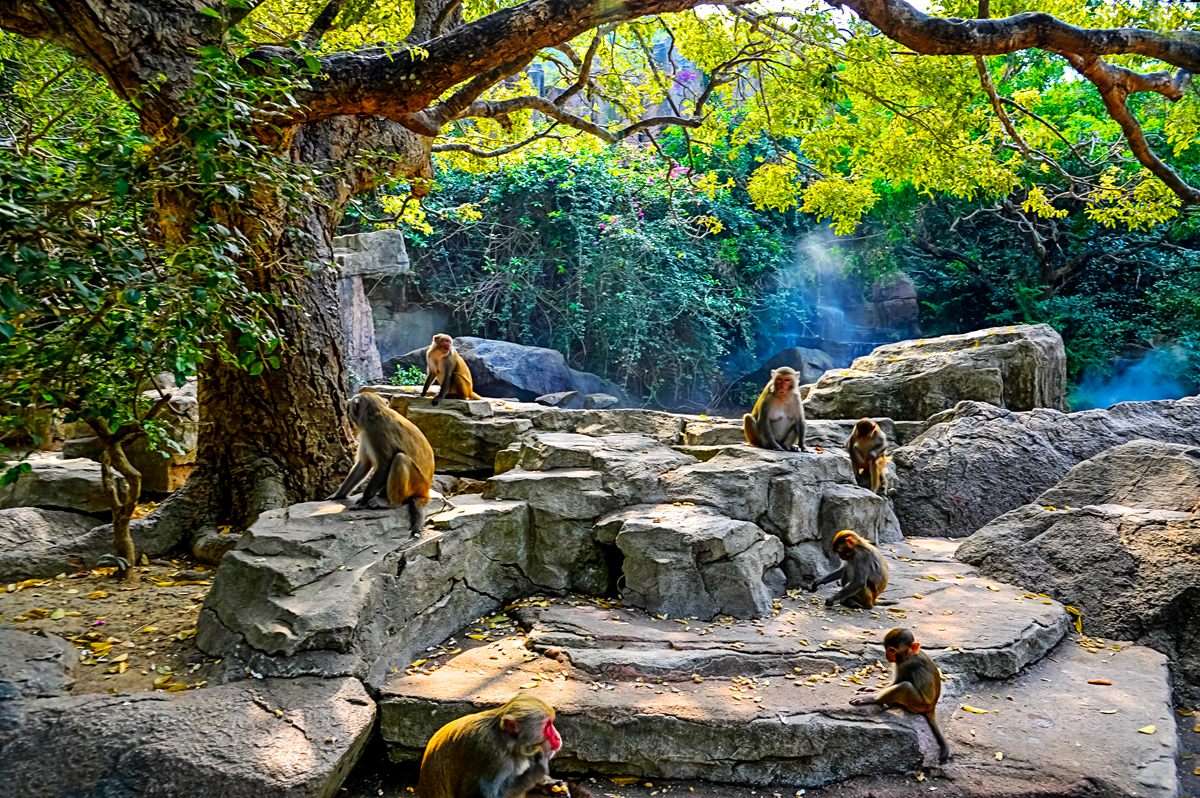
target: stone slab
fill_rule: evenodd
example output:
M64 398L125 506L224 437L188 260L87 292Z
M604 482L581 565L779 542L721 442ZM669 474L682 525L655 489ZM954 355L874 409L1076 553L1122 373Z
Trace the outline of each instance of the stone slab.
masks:
M0 702L0 782L25 798L58 798L77 795L164 798L332 798L362 752L374 727L375 705L358 680L305 678L293 680L255 680L174 694L152 693L93 695Z

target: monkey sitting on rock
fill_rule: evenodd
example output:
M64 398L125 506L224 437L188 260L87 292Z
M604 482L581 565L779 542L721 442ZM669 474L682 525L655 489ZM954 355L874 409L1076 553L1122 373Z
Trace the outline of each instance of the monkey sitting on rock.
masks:
M903 628L894 628L885 635L883 643L887 660L895 665L892 685L872 695L853 698L850 703L854 705L876 704L886 707L898 706L925 717L939 747L939 761L945 763L951 756L949 748L936 720L936 707L941 691L941 676L938 667L928 655L922 651L912 632Z
M748 444L755 447L781 451L807 451L805 444L805 419L797 372L789 367L782 367L771 371L771 381L764 387L751 412L743 417L744 434Z
M413 423L391 408L385 400L375 392L363 390L350 399L347 410L350 422L358 438L358 450L354 466L342 484L327 500L340 500L351 494L371 471L370 477L354 509L395 507L408 504L413 534L419 534L424 522L424 508L429 501L434 471L434 453L426 437Z
M561 737L554 725L555 711L549 704L527 693L519 693L501 707L458 718L440 728L428 742L421 762L417 795L421 798L523 798L531 792L555 794L571 798L566 783L550 778L549 761L562 747Z
M421 394L423 398L436 378L440 389L431 404L436 405L444 398L455 399L479 399L483 398L474 392L472 375L465 361L454 346L452 337L443 333L435 334L430 345L426 351L426 378Z
M843 561L842 566L813 582L807 590L814 593L818 587L835 580L840 580L841 588L824 602L828 608L839 602L849 608L869 609L877 605L893 605L897 602L878 598L887 587L889 570L887 563L878 548L851 530L842 530L835 534L832 543L833 552Z
M888 440L886 436L878 424L870 419L862 418L856 422L846 445L849 454L856 483L861 487L867 487L879 496L887 493L887 478L886 473Z

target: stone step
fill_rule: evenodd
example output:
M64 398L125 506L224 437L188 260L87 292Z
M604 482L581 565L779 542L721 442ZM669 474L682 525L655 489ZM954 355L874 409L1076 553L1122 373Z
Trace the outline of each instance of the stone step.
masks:
M888 628L909 627L944 672L943 715L957 719L971 715L957 708L965 695L993 691L994 679L1010 679L1051 651L1069 630L1068 615L1059 603L978 576L972 569L950 559L953 543L927 540L886 546L894 567L888 594L900 604L867 612L824 607L823 597L794 592L778 600L770 617L755 620L666 618L606 601L575 598L524 600L510 610L521 629L474 643L467 629L423 664L385 682L381 698L381 730L394 760L415 759L434 730L455 716L500 703L526 688L556 706L566 746L555 763L565 771L711 781L762 786L814 787L874 773L902 772L917 767L936 750L923 719L897 712L865 711L847 704L856 691L885 684L891 676L882 656L881 641ZM1149 680L1165 692L1165 672Z

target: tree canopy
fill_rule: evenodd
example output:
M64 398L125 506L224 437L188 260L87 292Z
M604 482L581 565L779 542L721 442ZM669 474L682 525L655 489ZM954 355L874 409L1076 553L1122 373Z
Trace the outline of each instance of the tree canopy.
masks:
M534 156L580 157L625 139L661 156L666 203L676 215L695 208L670 196L675 187L713 203L735 182L763 212L807 212L846 234L910 196L967 203L958 216L990 215L1018 232L1051 288L1071 273L1069 250L1057 239L1067 216L1104 228L1161 231L1199 201L1194 147L1200 114L1190 75L1200 63L1195 7L1166 0L935 2L924 13L903 0L704 4L695 0L526 0L518 3L489 0L111 0L107 2L0 0L5 43L36 41L61 48L78 60L27 74L18 92L39 125L0 130L0 152L16 172L54 184L50 195L28 192L0 232L8 259L0 334L9 342L45 289L14 275L69 263L85 289L120 298L130 319L152 320L164 301L153 288L124 285L137 249L192 287L216 275L222 300L197 315L205 334L196 337L204 422L198 475L172 509L192 502L188 523L246 522L267 507L312 496L331 485L345 466L344 365L331 262L331 238L346 209L368 189L389 185L383 208L414 228L422 224L419 200L434 190L433 157L446 169L495 170ZM76 259L44 210L72 190L103 199L88 210L119 248ZM78 64L96 72L113 93L69 106L44 102L73 81ZM98 161L111 126L129 141ZM43 328L69 337L74 311ZM23 61L55 62L39 46L22 50ZM122 160L136 183L103 177ZM87 297L64 272L71 302ZM51 164L39 177L30 158ZM136 279L166 274L145 268Z

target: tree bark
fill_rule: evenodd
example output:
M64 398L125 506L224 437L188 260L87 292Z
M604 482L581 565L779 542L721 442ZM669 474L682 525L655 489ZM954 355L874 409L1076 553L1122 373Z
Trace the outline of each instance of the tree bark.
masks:
M429 176L429 141L389 121L376 118L338 117L300 126L290 142L290 158L330 174L319 186L319 192L295 219L295 209L263 205L256 216L281 220L293 214L291 232L282 236L264 260L280 262L278 267L267 272L250 269L243 276L252 289L276 294L287 303L273 315L273 326L284 342L280 367L252 376L234 364L215 359L206 366L199 380L200 434L196 468L186 485L145 522L166 525L191 543L193 553L205 560L219 557L235 538L215 539L219 527L245 528L263 511L328 495L345 475L351 464L351 434L345 410L351 376L346 365L337 276L333 266L332 239L347 203L358 192L394 174ZM163 209L164 214L186 218L184 210ZM362 153L385 152L363 159Z

